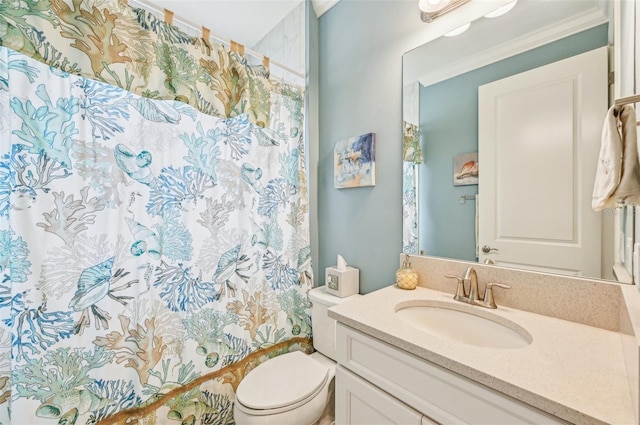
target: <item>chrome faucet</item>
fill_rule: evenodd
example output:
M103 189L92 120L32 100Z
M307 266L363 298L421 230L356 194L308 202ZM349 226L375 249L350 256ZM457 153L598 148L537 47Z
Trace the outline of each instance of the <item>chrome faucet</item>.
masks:
M478 295L478 288L477 273L473 267L468 267L462 277L449 274L445 275L445 277L458 279L458 284L454 299L458 301L474 304L474 302L479 300ZM465 289L469 286L469 292Z
M497 283L487 283L485 290L484 296L482 301L477 301L477 305L496 310L497 306L494 300L493 294L493 290L492 288L496 286L502 288L506 289L510 289L512 287L509 285Z
M480 299L478 287L478 280L476 270L472 267L468 267L465 271L463 277L449 274L444 276L448 278L454 278L458 280L458 284L454 298L456 301L465 302L471 304L493 309L497 308L493 294L493 287L498 287L508 289L512 286L498 283L489 283L486 285L483 297ZM467 283L469 287L469 292L466 291Z
M479 301L478 280L477 273L473 267L468 267L465 272L463 279L469 282L469 288L470 286L468 297L468 302L473 305Z

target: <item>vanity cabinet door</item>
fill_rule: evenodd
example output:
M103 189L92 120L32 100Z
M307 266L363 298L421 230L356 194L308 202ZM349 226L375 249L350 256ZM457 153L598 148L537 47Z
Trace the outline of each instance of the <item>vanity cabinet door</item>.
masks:
M337 360L341 369L347 369L382 392L401 401L411 408L439 423L450 425L472 424L477 425L540 425L567 425L565 421L443 368L342 324L338 323L336 335ZM336 375L336 387L340 386L340 375ZM336 409L338 406L340 396L336 392ZM365 422L357 422L368 425L372 424ZM403 423L390 421L385 423ZM343 425L340 421L335 425Z
M392 424L409 425L435 424L435 422L422 422L423 416L419 413L376 387L338 365L336 370L335 403L336 401L335 412L336 425L388 425Z

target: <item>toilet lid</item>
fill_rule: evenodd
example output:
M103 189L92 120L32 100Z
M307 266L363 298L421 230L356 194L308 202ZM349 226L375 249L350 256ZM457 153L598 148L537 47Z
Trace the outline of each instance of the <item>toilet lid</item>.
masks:
M236 400L246 407L257 410L282 408L299 402L315 394L325 384L328 374L328 369L300 351L294 351L268 360L249 372L240 383L236 392Z

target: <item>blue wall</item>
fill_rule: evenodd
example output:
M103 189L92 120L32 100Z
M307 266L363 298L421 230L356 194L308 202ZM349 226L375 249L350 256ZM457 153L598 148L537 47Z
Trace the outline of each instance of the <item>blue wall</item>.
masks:
M319 83L320 91L319 114L318 217L319 261L314 268L317 284L323 284L325 267L335 265L337 254L343 255L348 263L360 269L360 293L367 293L394 283L402 245L402 172L401 163L402 117L401 113L402 93L402 54L420 44L411 39L411 35L424 30L426 26L420 20L416 1L370 1L342 0L319 19ZM341 189L333 189L333 148L337 141L364 134L370 132L376 133L376 185L372 187Z
M402 248L402 164L401 160L402 120L402 54L423 44L435 27L427 25L420 20L416 1L381 0L377 1L342 0L320 17L318 28L319 76L319 130L317 171L318 175L317 209L318 213L318 259L314 264L317 285L324 284L324 269L335 264L337 254L343 255L350 264L360 268L360 293L367 293L394 283L394 274L399 265L399 258ZM376 132L376 186L367 188L333 189L333 147L337 141L368 132Z
M607 45L609 26L605 24L566 38L427 87L420 87L420 125L425 162L420 168L420 215L421 249L428 255L475 261L475 204L473 200L460 205L459 199L462 194L477 194L478 185L453 186L453 156L464 153L478 152L478 86Z

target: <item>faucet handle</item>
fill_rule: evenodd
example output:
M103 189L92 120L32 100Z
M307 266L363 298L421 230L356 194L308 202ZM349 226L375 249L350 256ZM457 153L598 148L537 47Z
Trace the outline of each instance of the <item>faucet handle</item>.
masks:
M447 278L451 278L456 279L458 280L458 284L455 295L454 294L454 299L458 301L465 301L469 298L466 292L464 284L465 280L461 277L455 275L449 274L445 274L446 279Z
M509 285L497 283L490 282L492 283L487 283L484 294L483 305L488 308L494 309L497 308L494 300L493 291L494 286L506 289L510 289L512 287Z

